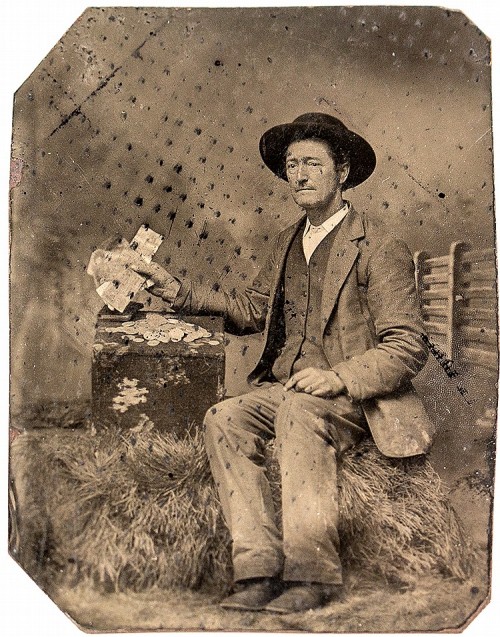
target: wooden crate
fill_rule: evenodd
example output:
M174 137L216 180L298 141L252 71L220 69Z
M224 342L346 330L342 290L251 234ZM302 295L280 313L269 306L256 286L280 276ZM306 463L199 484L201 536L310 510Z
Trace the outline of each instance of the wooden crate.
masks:
M209 331L213 337L195 346L185 341L162 343L151 346L148 341L134 342L134 337L109 330L120 325L117 321L105 315L98 319L93 351L92 372L92 407L94 424L98 428L114 425L129 429L151 419L157 429L182 435L190 427L199 427L207 410L223 398L225 361L224 348L223 319L217 317L182 317L169 314L164 316L189 322ZM139 312L133 318L138 321L146 317L146 312Z

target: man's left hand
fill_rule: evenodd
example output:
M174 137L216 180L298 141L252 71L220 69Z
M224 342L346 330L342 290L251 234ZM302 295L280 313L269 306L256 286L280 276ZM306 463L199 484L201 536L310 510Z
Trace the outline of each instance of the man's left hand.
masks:
M309 367L294 373L284 386L285 392L293 389L316 396L325 397L332 397L337 395L346 389L345 385L338 375L332 371Z

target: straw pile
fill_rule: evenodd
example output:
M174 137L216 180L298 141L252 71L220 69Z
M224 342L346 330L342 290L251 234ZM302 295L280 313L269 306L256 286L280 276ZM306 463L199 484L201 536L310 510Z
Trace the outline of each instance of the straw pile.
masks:
M36 537L21 537L20 546L40 545L38 537L51 535L46 547L45 561L53 577L76 583L79 579L88 578L107 590L142 590L151 586L198 588L205 584L230 580L229 540L213 490L201 434L197 432L181 440L154 432L108 430L98 435L75 431L72 437L59 431L47 432L33 443L34 432L21 435L14 441L13 454L32 469L30 496L21 511L19 527L33 536L33 519L40 525L40 508L44 509L47 525L37 530Z
M41 583L75 583L85 577L106 590L143 590L151 586L197 588L215 586L221 591L231 582L230 541L223 521L207 462L201 433L197 430L182 439L156 432L147 421L130 431L48 430L27 432L17 437L12 446L12 471L15 478L19 540L21 564ZM341 538L346 568L405 585L416 575L431 572L463 580L471 574L474 554L443 492L438 476L426 460L389 460L381 456L372 443L368 442L344 455L340 468ZM277 465L271 458L269 472L278 500L279 490Z
M387 581L404 585L411 585L413 578L418 575L433 573L464 580L471 576L476 558L475 551L461 524L449 502L439 476L426 458L389 459L382 456L372 442L366 442L361 446L344 455L339 476L340 490L340 532L345 561L352 567L358 567L380 576Z

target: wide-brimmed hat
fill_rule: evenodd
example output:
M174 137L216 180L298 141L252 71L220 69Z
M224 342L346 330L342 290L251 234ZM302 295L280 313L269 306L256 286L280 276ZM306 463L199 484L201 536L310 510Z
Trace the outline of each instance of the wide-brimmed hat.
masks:
M350 130L337 118L325 113L306 113L296 118L293 122L275 126L264 133L260 140L259 147L262 158L269 169L279 177L286 180L285 154L288 146L295 141L313 138L325 140L331 144L333 150L343 151L350 161L350 170L345 185L345 189L355 187L367 179L373 173L376 163L376 157L374 151L368 142L359 135Z

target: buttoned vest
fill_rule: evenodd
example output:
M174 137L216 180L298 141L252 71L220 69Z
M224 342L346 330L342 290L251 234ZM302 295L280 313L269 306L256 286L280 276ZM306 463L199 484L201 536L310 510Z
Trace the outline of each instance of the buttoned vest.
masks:
M300 227L291 245L287 256L284 270L283 291L282 324L285 333L284 344L275 361L272 370L274 377L284 384L292 374L307 367L330 369L330 365L324 353L322 345L323 334L321 319L321 305L325 275L331 248L339 226L329 233L321 242L312 255L308 266L305 258L302 243L304 225Z

